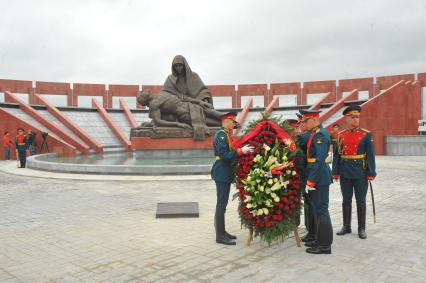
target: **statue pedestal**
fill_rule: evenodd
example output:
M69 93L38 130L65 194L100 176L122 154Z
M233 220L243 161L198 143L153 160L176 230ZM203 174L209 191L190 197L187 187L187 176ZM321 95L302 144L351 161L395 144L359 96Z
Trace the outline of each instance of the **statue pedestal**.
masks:
M193 131L177 128L158 128L154 129L151 127L140 127L131 129L131 143L132 149L137 150L164 149L211 149L213 146L213 137L216 131L220 130L220 128L209 128L210 134L205 140L193 140Z
M213 146L213 137L209 136L206 140L200 141L196 141L191 138L162 138L140 137L131 137L131 145L132 149L137 150L162 149L211 149Z

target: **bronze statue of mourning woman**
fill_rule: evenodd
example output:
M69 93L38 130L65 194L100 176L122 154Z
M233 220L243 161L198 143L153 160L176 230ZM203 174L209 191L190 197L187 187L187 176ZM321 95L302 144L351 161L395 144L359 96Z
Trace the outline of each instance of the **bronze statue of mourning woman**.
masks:
M172 73L167 78L161 91L155 94L144 90L137 98L138 103L149 108L149 116L152 122L145 122L138 129L153 127L153 131L162 132L167 135L172 134L176 137L187 137L190 133L195 140L204 140L210 133L209 127L220 127L221 123L220 116L224 113L214 110L212 96L208 89L197 74L191 70L185 58L178 54L173 60L172 65Z

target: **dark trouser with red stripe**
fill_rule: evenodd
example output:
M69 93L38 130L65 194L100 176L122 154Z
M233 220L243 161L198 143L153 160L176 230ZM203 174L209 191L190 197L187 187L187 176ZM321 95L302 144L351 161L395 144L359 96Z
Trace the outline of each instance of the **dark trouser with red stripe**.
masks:
M309 196L316 216L317 222L317 242L319 246L324 247L330 247L332 243L333 239L333 232L330 215L328 210L329 204L329 185L325 186L318 186L313 190L309 192Z
M343 208L343 213L344 227L347 231L351 231L351 219L352 203L353 193L355 196L357 206L358 228L358 233L363 234L359 237L366 238L365 229L366 223L366 197L368 189L368 181L365 175L364 177L355 179L351 179L343 177L340 177L340 183L343 200L342 206Z
M354 179L344 178L346 177L340 177L340 181L341 191L343 198L343 205L351 205L352 203L353 194L355 194L356 204L357 202L357 207L361 208L366 207L366 198L368 187L368 183L366 177Z
M19 149L18 147L18 154L20 163L20 167L23 168L25 168L26 164L26 150L24 149Z
M225 214L227 205L229 200L230 189L231 183L216 182L217 201L216 206L215 215L217 216L221 216Z

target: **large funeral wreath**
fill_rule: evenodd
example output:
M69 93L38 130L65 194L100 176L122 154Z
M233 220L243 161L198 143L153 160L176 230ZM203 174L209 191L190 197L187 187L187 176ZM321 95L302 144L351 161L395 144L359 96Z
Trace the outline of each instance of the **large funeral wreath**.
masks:
M236 186L238 191L235 197L239 198L239 213L242 225L251 231L269 244L273 242L287 238L291 232L295 230L299 218L301 203L301 193L299 187L299 180L300 168L299 163L300 151L291 135L293 129L284 121L279 118L269 119L266 115L260 120L251 122L248 127L244 136L236 142L236 146L240 147L247 144L254 147L254 152L240 157L236 165Z

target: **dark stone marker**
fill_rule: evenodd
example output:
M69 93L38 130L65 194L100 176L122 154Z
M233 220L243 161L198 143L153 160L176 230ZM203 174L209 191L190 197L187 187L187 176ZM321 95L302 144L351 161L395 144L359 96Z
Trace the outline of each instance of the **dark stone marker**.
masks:
M169 218L190 217L199 217L199 215L198 202L170 202L168 203L158 203L157 205L156 218Z

